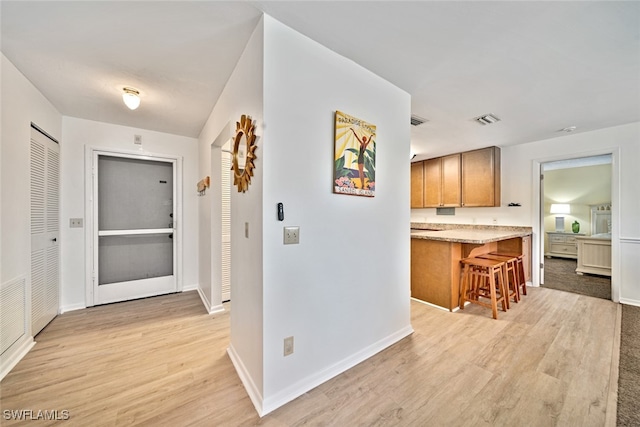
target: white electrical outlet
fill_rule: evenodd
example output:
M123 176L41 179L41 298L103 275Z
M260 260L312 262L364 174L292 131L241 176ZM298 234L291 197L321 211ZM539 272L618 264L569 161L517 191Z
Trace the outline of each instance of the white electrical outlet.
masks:
M294 338L295 337L291 336L284 339L284 356L287 356L293 354L294 350Z
M284 227L284 244L299 244L299 239L300 227L296 226L291 226L289 227Z
M70 228L82 228L83 226L83 219L81 218L70 218L70 225L69 223Z

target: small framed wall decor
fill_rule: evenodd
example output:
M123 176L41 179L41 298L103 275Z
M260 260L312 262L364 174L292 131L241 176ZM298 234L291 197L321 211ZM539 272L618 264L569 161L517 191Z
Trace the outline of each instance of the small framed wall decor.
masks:
M255 126L250 116L246 115L241 115L240 121L236 123L235 137L233 139L232 164L232 169L234 173L234 183L237 187L238 192L247 192L255 166L254 161L256 158L255 152L257 147L255 143L256 138L255 131Z
M375 176L376 156L376 126L336 110L335 118L334 179L334 193L371 197L375 196L376 180Z

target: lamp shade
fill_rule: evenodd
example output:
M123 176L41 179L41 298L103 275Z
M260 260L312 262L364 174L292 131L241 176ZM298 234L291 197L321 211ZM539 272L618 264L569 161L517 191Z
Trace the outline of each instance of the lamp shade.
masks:
M570 212L570 204L551 204L550 211L551 214L569 214Z

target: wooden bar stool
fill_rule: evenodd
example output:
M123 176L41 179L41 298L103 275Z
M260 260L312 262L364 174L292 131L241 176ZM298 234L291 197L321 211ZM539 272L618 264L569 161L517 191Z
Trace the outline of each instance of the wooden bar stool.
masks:
M480 305L487 308L491 308L494 319L497 319L497 304L501 303L503 311L507 311L506 291L503 272L504 261L478 258L465 258L460 261L463 267L463 276L459 307L463 311L465 301ZM490 300L489 304L479 298L486 298Z
M510 308L510 299L511 297L516 304L520 301L520 292L517 261L517 258L503 255L498 255L489 253L491 254L486 254L478 255L478 258L498 260L504 262L503 271L504 279L508 294L507 303L507 308Z
M517 259L517 266L518 284L521 289L519 293L521 295L527 295L527 289L525 275L524 270L523 255L518 253L496 252L492 252L491 255L495 255L508 257L512 257Z

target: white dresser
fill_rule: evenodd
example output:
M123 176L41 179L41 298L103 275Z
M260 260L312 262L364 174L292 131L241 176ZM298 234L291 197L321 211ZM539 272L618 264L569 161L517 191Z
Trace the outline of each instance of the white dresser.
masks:
M548 250L545 256L550 257L559 257L576 259L578 258L577 243L576 237L586 235L582 233L550 232L547 232L548 240Z
M578 259L576 271L579 274L587 273L607 276L611 276L611 234L606 233L583 237L577 237Z

